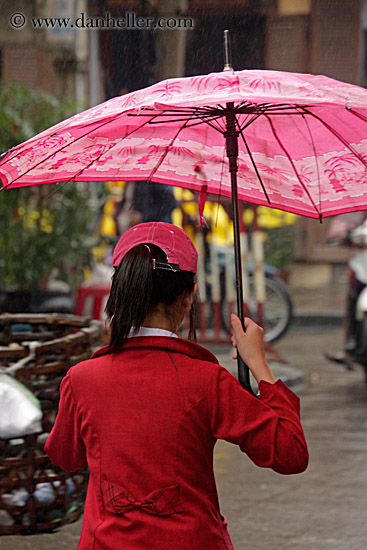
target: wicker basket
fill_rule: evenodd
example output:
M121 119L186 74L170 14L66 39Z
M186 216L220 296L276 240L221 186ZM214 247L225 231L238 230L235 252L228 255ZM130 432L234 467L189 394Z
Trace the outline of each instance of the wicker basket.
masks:
M0 439L0 535L9 534L27 534L52 530L64 524L77 520L83 511L88 474L86 469L70 474L62 471L53 465L44 451L44 444L55 420L59 398L59 388L61 380L71 366L90 357L101 335L101 323L86 318L56 314L2 314L0 318L0 364L5 372L20 360L26 358L22 366L14 373L15 377L34 393L41 403L43 415L42 424L43 431L39 434L31 434L20 438L8 440ZM32 348L27 345L32 341Z

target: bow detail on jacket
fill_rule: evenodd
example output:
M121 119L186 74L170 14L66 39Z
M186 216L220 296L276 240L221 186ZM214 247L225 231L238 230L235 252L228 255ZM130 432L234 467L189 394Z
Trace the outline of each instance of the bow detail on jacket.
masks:
M134 498L128 491L121 487L106 481L102 481L102 487L103 499L105 507L108 511L117 514L124 514L133 509L140 509L150 514L161 516L166 515L170 515L179 512L180 488L178 484L155 490L147 495L144 499L140 501Z

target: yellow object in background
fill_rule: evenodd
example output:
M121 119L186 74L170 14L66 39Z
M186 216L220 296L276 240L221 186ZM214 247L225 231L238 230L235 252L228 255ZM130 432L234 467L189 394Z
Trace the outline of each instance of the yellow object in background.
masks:
M54 231L53 222L54 217L52 213L49 209L45 208L40 212L36 210L30 210L23 207L19 207L17 212L18 216L24 216L24 226L29 229L34 228L37 224L41 231L45 233L51 233Z
M216 202L212 202L206 201L204 209L204 217L207 221L210 228L210 233L208 236L208 241L217 246L226 246L233 245L233 223L222 205ZM174 224L183 228L195 243L195 224L199 223L198 197L191 191L174 186L174 195L180 206L173 211L172 218ZM276 228L288 225L294 225L297 215L263 206L257 206L257 221L259 228L263 230ZM246 226L251 226L254 221L254 206L249 205L244 208L243 217L243 221ZM186 213L189 218L191 223L186 224L182 223ZM266 239L265 233L262 239Z
M92 251L95 261L103 263L105 262L106 252L107 246L111 245L102 239L105 237L115 237L117 233L116 224L114 217L116 206L123 198L123 194L126 183L123 181L113 182L106 182L104 188L107 196L95 235L97 241L101 240L101 243L97 246L93 247ZM90 274L86 270L85 275L85 280L89 280Z
M172 211L172 223L177 226L183 229L194 243L195 245L195 232L193 224L197 223L199 214L198 211L198 203L193 192L189 190L178 187L174 187L173 190L174 196L179 205L179 206ZM184 219L186 215L191 223L185 223Z
M259 206L257 209L258 220L258 224L261 229L271 229L288 225L293 225L297 218L296 214L291 213L278 210L263 206Z
M293 225L297 218L296 214L286 212L268 207L262 206L257 206L257 222L260 229L271 229L288 225ZM243 221L246 226L250 226L254 220L254 216L253 205L244 209L243 217Z
M184 229L184 230L195 243L195 234L196 226L199 222L199 195L187 189L174 186L173 193L179 205L172 213L172 223ZM217 246L228 246L233 245L233 223L221 203L206 201L203 214L210 228L210 232L208 236L208 241ZM116 236L116 226L114 215L116 204L122 200L126 182L107 182L105 188L108 195L104 208L98 232L100 236ZM259 228L263 230L294 224L296 219L296 215L262 206L257 206L257 220ZM248 205L243 211L243 221L246 226L251 226L254 220L254 210L252 205Z
M219 203L207 202L204 208L204 218L208 221L211 230L208 239L209 242L216 246L224 247L225 246L233 245L233 223L226 212L223 206Z
M116 208L116 203L121 202L126 182L116 182L107 182L105 185L106 192L108 193L107 199L104 206L103 213L99 228L99 235L103 236L107 236L111 237L116 236L116 225L115 220L113 216Z
M233 244L233 224L222 205L212 202L206 201L203 214L210 228L210 232L208 236L208 241L218 246L225 246ZM172 216L173 224L183 228L195 244L195 225L199 224L199 212L198 199L192 191L176 187L174 189L174 195L180 206L173 211ZM184 224L185 214L189 218L191 223Z

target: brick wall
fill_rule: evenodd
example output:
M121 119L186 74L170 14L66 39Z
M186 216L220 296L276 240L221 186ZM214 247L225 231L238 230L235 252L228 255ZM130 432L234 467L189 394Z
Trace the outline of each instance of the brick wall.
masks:
M312 0L309 4L309 14L283 16L279 11L279 5L275 0L267 3L267 31L265 69L322 74L354 84L361 84L363 77L361 73L362 46L361 39L361 0ZM345 262L348 256L346 252L338 247L330 247L325 245L329 220L325 220L321 226L318 221L300 217L296 224L295 254L298 260L317 262Z

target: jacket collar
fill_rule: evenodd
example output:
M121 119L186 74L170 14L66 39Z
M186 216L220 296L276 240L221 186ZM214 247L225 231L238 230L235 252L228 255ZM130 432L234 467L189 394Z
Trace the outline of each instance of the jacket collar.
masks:
M191 358L218 364L218 361L212 353L203 347L190 341L179 338L156 336L147 336L145 337L137 337L129 338L123 345L118 353L121 353L128 349L141 348L154 348L174 352L181 353ZM104 346L93 354L91 358L96 358L105 355L114 355L108 351L108 346Z

